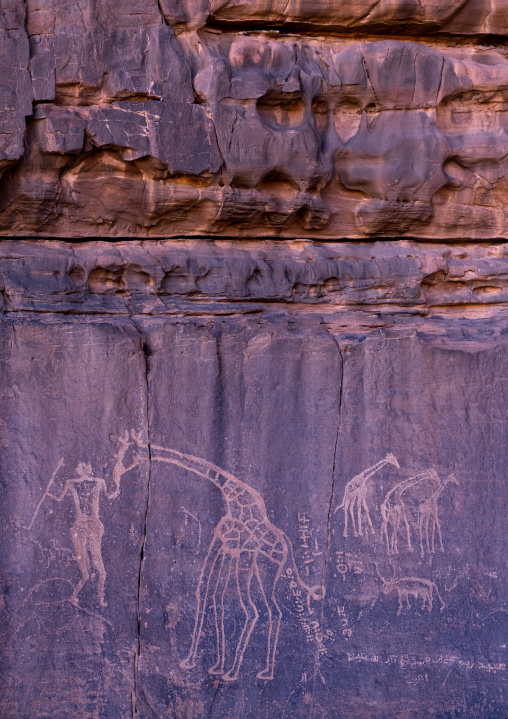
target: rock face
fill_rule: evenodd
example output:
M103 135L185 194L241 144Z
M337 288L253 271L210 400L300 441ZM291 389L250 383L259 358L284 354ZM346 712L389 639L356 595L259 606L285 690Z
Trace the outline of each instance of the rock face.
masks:
M335 716L337 706L347 719L436 716L501 717L506 713L507 642L506 419L508 245L503 244L435 245L411 241L360 243L183 240L69 243L13 240L0 244L2 294L1 543L2 631L1 716L182 718Z
M311 237L331 239L413 235L434 239L507 238L508 72L505 10L494 2L410 3L281 2L133 1L118 7L106 1L80 4L42 0L11 1L2 15L1 51L6 58L6 92L2 92L4 133L0 150L0 233L5 236L114 237L162 237L188 235ZM463 44L468 32L479 36L475 45Z
M326 32L351 31L390 32L399 29L411 33L424 34L428 33L478 35L496 35L505 36L507 31L506 12L502 0L452 0L448 3L430 0L422 4L416 0L361 0L351 3L341 0L263 0L259 2L247 0L161 0L161 8L168 23L178 30L201 28L206 25L226 28L230 27L251 29L257 25L292 30L318 29Z
M508 716L507 426L508 328L508 19L504 0L121 0L1 0L0 16L0 547L0 719L502 719Z

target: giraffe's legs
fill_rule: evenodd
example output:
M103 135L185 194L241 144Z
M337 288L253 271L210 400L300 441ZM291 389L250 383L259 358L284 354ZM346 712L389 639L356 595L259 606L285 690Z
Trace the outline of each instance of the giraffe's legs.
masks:
M398 509L394 514L392 521L392 525L391 548L391 554L398 554L398 536L400 521L400 515Z
M222 551L222 542L215 536L209 547L202 569L196 592L196 598L197 602L194 627L191 645L187 658L179 664L184 669L193 668L196 664L196 657L198 645L201 635L208 594L212 575L219 555Z
M225 629L224 622L225 616L224 603L224 599L230 579L232 558L230 554L222 553L222 559L212 597L215 621L217 646L217 660L213 667L208 670L210 674L217 674L222 675L224 672L225 650L226 643L225 640ZM217 593L220 592L220 614L217 610Z
M360 494L357 494L355 501L357 513L357 528L359 536L363 536L362 525L362 507L363 497L360 497Z
M268 630L267 645L266 668L257 674L257 678L269 680L273 678L275 659L282 614L276 598L276 588L282 572L283 564L269 560L270 563L263 572L263 577L261 573L256 557L254 560L254 572L259 583L261 590L262 596L268 612ZM264 576L266 576L266 582L262 581ZM267 587L265 591L265 583Z
M253 630L259 615L257 608L252 599L251 592L251 584L254 573L254 561L255 557L252 551L245 551L240 553L235 568L236 579L240 603L245 615L245 621L238 640L233 665L229 671L223 675L223 680L232 681L237 679L240 667Z
M423 516L421 512L419 510L418 519L418 528L420 543L420 549L421 557L424 557L424 553L423 534Z
M429 554L434 553L434 541L435 527L432 515L428 513L427 520L427 525L426 529L427 533L427 550Z
M354 510L355 504L355 500L349 500L347 504L347 508L349 509L349 512L353 529L353 534L356 538L358 535L357 530L356 519Z
M424 516L423 526L424 530L425 545L427 554L431 554L431 549L429 539L429 516L427 512Z
M386 541L387 549L387 553L389 554L391 553L390 542L388 532L388 520L386 516L383 520L381 528L381 539L382 541Z
M367 503L365 497L362 497L362 506L365 512L369 526L371 534L375 534L375 532L371 518Z
M348 516L349 504L345 498L344 501L344 526L343 537L348 537Z
M437 513L434 516L434 521L435 523L434 528L434 532L437 527L438 537L439 539L440 549L443 553L444 552L444 548L442 540L442 536L439 517Z
M412 547L410 531L410 526L407 518L405 506L403 504L402 506L402 515L406 529L407 538L407 542L409 551L413 552L413 547Z

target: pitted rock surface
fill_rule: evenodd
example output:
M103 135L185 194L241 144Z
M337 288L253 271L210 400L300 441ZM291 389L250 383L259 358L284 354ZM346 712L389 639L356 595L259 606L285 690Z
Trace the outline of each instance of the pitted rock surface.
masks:
M6 76L0 100L5 105L0 188L0 233L5 236L114 237L164 237L192 235L340 238L419 236L431 239L498 238L507 237L508 60L495 5L484 11L470 3L373 3L365 7L343 3L223 3L211 8L207 3L133 2L118 8L105 1L80 5L74 3L15 0L2 14ZM469 12L478 20L476 44L468 45L463 34ZM329 28L323 38L308 33L314 20ZM370 29L363 38L350 35L357 26ZM332 17L349 34L327 26ZM272 29L256 28L256 16ZM248 20L250 31L233 25ZM271 25L288 22L286 30ZM433 31L447 28L442 37Z
M507 655L506 414L508 245L500 243L436 244L408 241L334 243L184 240L118 242L4 241L0 243L1 312L0 525L1 639L0 716L10 717L178 719L341 716L351 719L501 717L506 714Z
M0 719L505 719L508 715L507 427L508 321L508 19L506 0L60 0L1 0L0 20Z

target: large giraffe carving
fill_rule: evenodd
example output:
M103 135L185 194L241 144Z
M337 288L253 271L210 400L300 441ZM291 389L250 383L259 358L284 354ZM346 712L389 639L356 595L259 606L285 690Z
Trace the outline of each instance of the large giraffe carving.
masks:
M365 512L371 534L375 533L367 503L367 483L369 479L383 467L388 463L400 469L399 463L393 454L389 453L386 457L374 465L355 476L346 484L342 504L335 510L344 509L344 527L343 536L348 537L348 511L350 513L354 536L363 535L362 524L362 511ZM355 516L355 505L356 507L356 519Z
M164 447L151 445L151 460L173 464L190 471L212 482L221 491L227 506L226 513L215 528L202 568L196 591L196 613L190 649L187 657L181 664L182 668L189 669L196 666L196 658L209 596L211 596L216 628L217 660L209 672L229 681L237 679L244 654L260 614L250 591L254 577L260 589L259 594L268 614L267 652L265 666L256 676L261 679L273 679L275 659L282 614L276 595L277 584L287 563L291 562L296 581L307 593L309 612L311 598L317 600L324 598L324 586L309 587L301 578L297 569L290 540L285 533L269 521L263 499L257 491L231 474L203 459ZM245 617L237 642L232 667L225 672L226 639L224 598L231 580L235 583L241 608Z
M424 546L424 538L427 554L434 554L435 550L435 533L437 528L440 546L440 550L444 552L439 516L439 510L438 501L441 494L449 483L459 484L458 480L453 475L449 475L437 490L420 504L418 508L418 524L420 540L421 556L423 557L425 553ZM429 525L430 527L430 539L429 536Z

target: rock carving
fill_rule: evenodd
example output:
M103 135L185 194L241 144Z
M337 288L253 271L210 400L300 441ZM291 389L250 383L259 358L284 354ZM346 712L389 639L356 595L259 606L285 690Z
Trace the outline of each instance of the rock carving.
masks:
M387 492L381 506L381 514L382 518L381 535L385 540L388 554L399 554L398 544L399 530L402 521L404 526L406 535L407 547L411 553L413 550L411 539L411 529L403 496L406 491L415 486L428 479L439 484L439 479L437 473L432 469L428 469L399 483Z
M253 578L257 581L261 598L268 614L268 631L265 667L256 676L266 680L273 679L277 645L282 616L282 612L276 596L277 585L287 564L291 563L297 583L307 593L309 613L311 599L318 600L324 598L324 587L307 585L301 578L296 565L291 542L285 533L270 522L262 497L256 490L226 471L203 459L160 446L151 445L151 460L174 464L207 479L220 489L227 506L227 511L216 527L202 567L196 591L196 610L194 627L188 656L181 663L182 668L190 669L196 666L196 658L209 596L212 602L216 634L217 660L208 672L228 681L237 680L244 655L256 625L259 614L251 589ZM225 659L227 638L225 628L225 596L230 582L236 587L239 603L245 618L236 646L233 665L225 672Z
M363 536L362 523L362 512L364 512L368 522L370 533L374 535L375 531L372 522L367 502L367 482L371 477L387 464L400 468L399 464L396 458L393 454L389 453L385 458L366 470L352 478L347 484L345 488L342 504L334 510L337 512L339 508L344 510L344 527L343 536L348 537L348 512L350 515L353 528L353 536ZM356 509L356 519L355 516L355 507Z
M49 492L59 469L63 466L63 458L58 464L27 528L31 530L44 500L48 497L60 503L70 494L73 498L75 510L74 522L70 528L71 539L74 551L74 558L78 565L81 576L73 591L70 601L74 604L78 605L78 595L90 578L91 568L96 569L98 576L97 596L101 607L106 607L105 594L105 585L107 573L102 556L102 540L104 532L104 526L100 519L100 500L103 493L107 499L116 499L120 493L120 484L122 476L138 465L141 456L136 455L129 466L124 466L125 454L132 444L140 442L140 437L134 431L119 438L120 447L115 456L116 462L113 471L113 482L115 489L109 493L105 480L99 477L94 477L90 463L80 462L76 467L76 477L66 480L60 495Z
M437 586L435 582L423 578L415 577L409 577L393 578L387 581L382 577L376 565L377 573L383 584L378 596L372 604L373 607L381 594L388 596L393 593L397 593L398 603L397 617L401 614L404 606L408 609L413 608L408 598L413 597L416 599L421 598L421 609L432 613L433 605L433 594L435 593L441 605L439 610L443 611L446 606L440 594Z
M440 547L440 551L444 551L439 515L439 509L438 502L440 496L448 484L451 483L458 485L458 481L453 475L449 475L438 489L429 497L420 503L418 510L418 525L420 540L421 556L423 557L425 553L425 549L428 554L435 554L435 534L437 529Z

